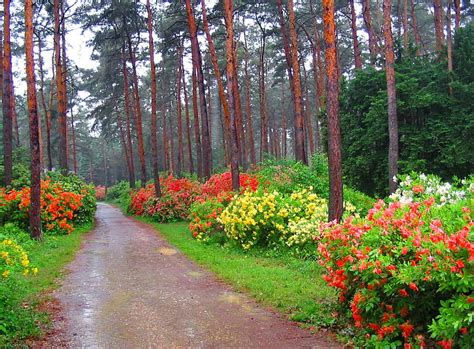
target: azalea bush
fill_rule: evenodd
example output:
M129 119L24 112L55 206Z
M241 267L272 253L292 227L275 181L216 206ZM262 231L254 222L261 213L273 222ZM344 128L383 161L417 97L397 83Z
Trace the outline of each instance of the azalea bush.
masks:
M237 241L245 249L249 249L253 246L258 245L291 244L293 233L288 228L289 224L304 220L323 221L327 219L327 201L312 193L310 189L300 189L290 194L283 194L276 191L272 192L267 192L263 190L252 191L248 190L234 199L222 213L219 218L229 239Z
M155 195L154 185L150 184L136 191L131 193L131 201L129 207L129 212L138 215L145 215L150 217L159 222L168 222L186 220L189 215L191 205L202 192L200 182L185 178L178 179L170 176L165 178L160 179L161 185L162 195L159 200Z
M470 348L474 346L474 236L472 214L473 201L472 197L454 204L437 205L434 197L415 202L406 203L398 201L387 203L379 200L364 219L350 217L340 224L328 224L323 230L318 249L320 263L325 269L324 278L328 284L338 290L342 312L349 311L355 326L367 345L374 347L387 347L424 348L430 346ZM418 189L413 187L414 195L418 194Z
M49 180L41 180L41 220L43 228L46 232L57 234L66 233L71 233L74 228L74 223L82 205L83 195L64 190L61 184L52 182ZM27 227L29 219L30 197L30 187L25 187L20 190L0 191L0 221L4 223L9 222L15 223L22 227Z
M106 198L106 187L104 186L96 186L95 189L95 197L97 201L104 201Z
M235 194L232 189L232 176L230 171L219 174L216 174L210 177L202 186L202 194L197 200L203 201L209 198L217 198L221 201L229 202ZM254 191L259 187L259 182L256 176L244 173L239 174L240 191L242 192L248 189Z
M207 242L217 237L222 237L223 230L223 225L217 220L225 207L224 203L216 197L203 201L197 201L191 206L190 217L191 222L190 223L189 228L194 238L198 239L198 240Z

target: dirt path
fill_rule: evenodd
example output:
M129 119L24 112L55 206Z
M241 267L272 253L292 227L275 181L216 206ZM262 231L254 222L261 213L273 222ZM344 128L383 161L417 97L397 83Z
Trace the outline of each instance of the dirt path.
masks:
M199 267L173 248L150 227L125 216L118 209L106 204L100 204L97 213L97 226L88 236L82 249L75 260L69 267L71 272L55 295L62 305L63 329L71 347L129 348L172 347L268 347L277 348L300 347L333 348L340 347L324 335L314 336L273 312L263 309L247 297L233 291L208 272Z

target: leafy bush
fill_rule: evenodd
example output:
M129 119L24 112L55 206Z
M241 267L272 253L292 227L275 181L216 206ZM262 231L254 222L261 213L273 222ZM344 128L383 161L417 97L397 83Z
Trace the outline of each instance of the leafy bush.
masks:
M191 221L189 227L193 237L201 241L209 241L214 239L217 237L222 237L223 230L223 226L218 220L218 218L226 206L217 198L210 198L205 201L197 201L192 204L190 212L190 217Z
M128 196L130 191L130 187L129 182L125 181L121 181L107 189L107 198L110 200L120 200L122 199L124 195Z
M229 239L238 241L245 250L257 245L267 246L279 243L284 244L292 240L293 234L288 229L289 224L297 222L303 219L318 221L325 221L327 217L327 201L312 193L311 190L301 189L290 194L283 194L276 191L270 193L262 190L254 191L247 191L235 198L223 212L219 218Z
M444 348L455 346L466 348L474 346L473 326L474 298L474 236L471 212L472 198L451 205L437 206L433 197L420 202L404 203L397 201L387 204L380 200L363 220L351 217L340 224L329 224L324 231L318 247L320 263L326 270L324 278L328 284L339 290L342 311L350 309L350 314L365 344L375 347L389 347L400 346L404 343L406 347L425 347L435 341Z

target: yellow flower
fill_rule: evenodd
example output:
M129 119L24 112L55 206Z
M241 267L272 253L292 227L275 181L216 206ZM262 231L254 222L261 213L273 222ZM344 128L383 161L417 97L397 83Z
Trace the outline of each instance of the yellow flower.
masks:
M8 278L10 274L10 271L6 270L2 273L2 277L4 278Z

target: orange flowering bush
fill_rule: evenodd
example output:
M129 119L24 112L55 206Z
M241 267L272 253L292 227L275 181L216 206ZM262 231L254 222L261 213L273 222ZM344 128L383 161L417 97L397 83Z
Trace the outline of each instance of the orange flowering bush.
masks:
M95 189L95 196L96 200L100 201L104 201L106 198L106 187L104 186L96 186Z
M364 219L349 218L340 224L328 224L318 246L320 264L325 268L324 278L328 284L339 290L342 309L348 309L355 325L373 347L387 347L402 346L406 348L451 347L474 348L474 224L472 220L473 198L450 205L437 206L433 197L420 202L402 203L397 201L387 204L381 201L372 208Z
M76 214L82 206L83 195L72 192L65 191L60 183L55 183L50 180L41 180L41 217L43 229L52 233L71 233L74 229L73 224ZM30 203L30 187L25 187L20 190L12 190L7 192L4 190L0 191L0 219L1 223L10 222L26 227L28 224L28 218Z

